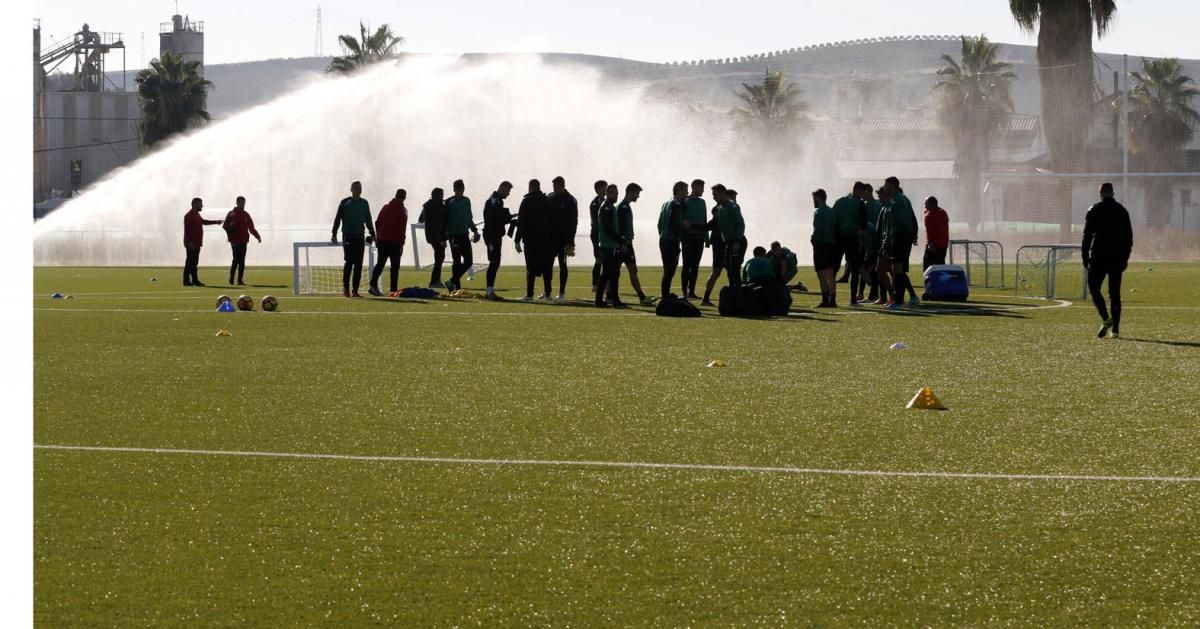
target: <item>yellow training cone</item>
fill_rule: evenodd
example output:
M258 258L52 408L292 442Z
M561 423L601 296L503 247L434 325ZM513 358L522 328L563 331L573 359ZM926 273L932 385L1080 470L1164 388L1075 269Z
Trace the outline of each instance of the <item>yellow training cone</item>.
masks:
M720 359L716 359L708 363L707 367L711 368L716 367L726 367L726 362Z
M225 336L231 336L230 332L222 329L218 331L218 332L214 335L218 337Z
M948 410L937 397L930 388L926 386L921 388L908 404L906 408L910 409L931 410Z

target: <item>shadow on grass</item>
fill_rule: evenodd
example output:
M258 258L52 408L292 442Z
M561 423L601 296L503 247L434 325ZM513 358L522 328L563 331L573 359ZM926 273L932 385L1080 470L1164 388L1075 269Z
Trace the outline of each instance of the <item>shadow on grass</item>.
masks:
M920 317L965 316L972 317L992 317L1018 319L1028 318L1018 311L981 305L974 303L938 303L924 302L918 307L906 307L900 310L887 310L880 308L871 308L865 307L855 311L860 312L887 316Z
M1153 339L1149 339L1126 337L1120 337L1120 341L1161 345L1176 347L1200 348L1200 342L1180 341Z

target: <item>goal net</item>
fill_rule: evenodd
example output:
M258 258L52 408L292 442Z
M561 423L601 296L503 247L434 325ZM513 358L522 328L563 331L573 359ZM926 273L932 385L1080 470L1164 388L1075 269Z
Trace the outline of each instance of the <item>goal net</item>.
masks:
M342 277L344 262L342 243L326 242L293 242L293 285L295 295L341 295L343 290ZM365 251L362 282L364 287L369 280L372 267L374 266L376 254L374 244L365 246Z
M950 240L948 263L961 265L966 273L969 285L987 288L1005 288L1005 254L1003 244L998 241L984 240Z
M1087 273L1082 264L1082 250L1081 245L1061 244L1029 245L1019 248L1016 255L1016 268L1014 280L1016 295L1049 299L1063 298L1082 299L1087 297Z

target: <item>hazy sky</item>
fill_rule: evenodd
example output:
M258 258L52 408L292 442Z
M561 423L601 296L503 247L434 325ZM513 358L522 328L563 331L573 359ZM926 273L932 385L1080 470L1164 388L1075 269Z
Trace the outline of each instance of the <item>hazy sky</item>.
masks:
M826 42L891 35L986 34L995 41L1035 44L1035 36L1021 32L1010 17L1007 0L743 0L731 3L706 0L610 0L586 2L547 0L473 2L449 0L412 2L355 0L322 4L324 53L338 54L336 35L356 31L359 18L371 24L389 23L408 40L407 51L452 52L538 51L587 53L655 61L728 57ZM316 46L317 0L310 4L291 1L179 0L179 11L205 23L207 64L272 58L313 56ZM176 6L172 0L144 1L45 0L33 2L34 16L41 19L46 43L72 35L85 20L94 30L124 32L130 68L157 55L159 22L168 21ZM1200 0L1118 0L1119 14L1110 35L1096 44L1097 51L1200 59Z

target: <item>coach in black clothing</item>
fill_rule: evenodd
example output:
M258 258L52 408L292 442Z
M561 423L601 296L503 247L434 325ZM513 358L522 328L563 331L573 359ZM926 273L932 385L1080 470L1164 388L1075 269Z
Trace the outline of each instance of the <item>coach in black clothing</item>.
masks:
M547 196L541 189L539 180L533 179L529 183L529 191L523 199L519 207L515 239L519 252L523 246L526 263L526 281L527 291L523 301L532 301L534 283L537 276L542 276L545 289L542 298L550 299L553 256L551 252L552 241L550 219L550 208Z
M567 258L574 255L574 242L578 225L578 201L565 187L565 179L559 175L552 180L553 191L547 196L549 211L549 227L552 240L548 252L551 256L549 263L549 271L552 276L554 263L556 259L559 267L559 292L556 300L565 300L565 292L568 279L568 271Z
M1111 336L1116 339L1119 335L1121 308L1120 287L1123 273L1127 266L1132 247L1132 231L1128 211L1114 199L1114 189L1112 183L1104 183L1100 188L1101 201L1091 206L1086 215L1082 247L1083 263L1088 273L1088 283L1094 303L1103 322L1097 337L1103 338L1111 331ZM1106 276L1109 281L1108 291L1112 309L1111 318L1100 289Z

